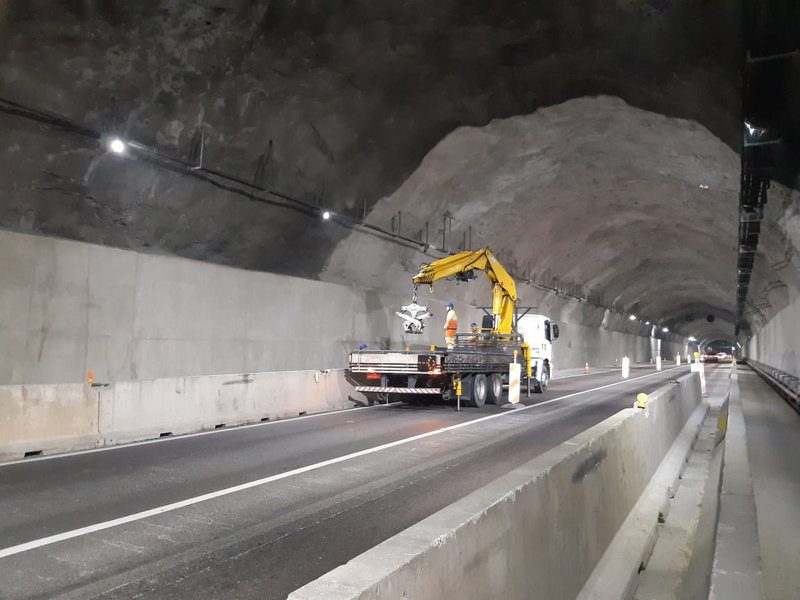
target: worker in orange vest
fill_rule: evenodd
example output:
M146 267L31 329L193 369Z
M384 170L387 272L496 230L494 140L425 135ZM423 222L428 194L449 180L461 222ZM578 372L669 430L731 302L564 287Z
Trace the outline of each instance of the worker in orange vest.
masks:
M454 310L454 306L452 302L446 304L447 313L444 327L446 347L448 350L454 348L457 329L457 316Z

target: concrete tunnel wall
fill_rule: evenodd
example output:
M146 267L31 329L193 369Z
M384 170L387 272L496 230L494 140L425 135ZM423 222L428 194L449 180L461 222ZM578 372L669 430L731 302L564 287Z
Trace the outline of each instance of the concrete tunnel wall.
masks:
M752 330L750 335L742 335L739 340L746 356L795 375L800 375L800 251L800 193L796 190L790 191L773 184L769 201L765 208L765 218L748 299L747 314Z
M404 335L394 312L411 299L409 293L354 287L287 276L243 270L184 259L119 250L96 245L0 230L0 304L4 317L0 323L0 384L76 383L84 381L90 369L98 382L154 379L163 377L343 367L348 353L364 342L371 348L401 348L408 344L419 346L442 342L443 303L455 299L464 330L482 313L471 306L488 304L491 292L485 281L475 280L468 286L441 286L431 298L423 289L420 298L436 315L423 336ZM611 363L626 354L635 360L650 360L649 340L621 317L612 318L599 309L582 314L580 304L540 291L536 303L540 311L561 322L561 337L556 344L555 369L581 367L587 359L594 366ZM665 358L672 351L664 345Z
M746 342L746 356L797 376L800 375L800 301L795 300L780 311Z

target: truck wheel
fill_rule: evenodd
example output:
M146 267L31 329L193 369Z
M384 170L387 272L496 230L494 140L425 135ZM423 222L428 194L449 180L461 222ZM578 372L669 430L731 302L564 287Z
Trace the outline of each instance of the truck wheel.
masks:
M487 376L481 372L473 376L471 393L469 404L474 407L483 407L487 399L489 386Z
M491 404L499 404L502 402L503 390L503 375L500 373L492 373L489 378L489 385L487 402Z
M549 383L549 366L545 365L540 376L537 381L535 392L538 393L543 393L546 389Z

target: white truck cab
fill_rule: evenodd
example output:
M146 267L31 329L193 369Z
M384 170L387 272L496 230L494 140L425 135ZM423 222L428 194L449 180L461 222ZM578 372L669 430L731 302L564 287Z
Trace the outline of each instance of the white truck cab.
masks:
M545 388L553 375L553 353L552 349L553 341L559 337L559 329L557 324L551 322L549 318L543 315L531 314L526 314L517 319L517 332L523 336L525 342L530 346L532 367L535 366L536 377L541 388Z

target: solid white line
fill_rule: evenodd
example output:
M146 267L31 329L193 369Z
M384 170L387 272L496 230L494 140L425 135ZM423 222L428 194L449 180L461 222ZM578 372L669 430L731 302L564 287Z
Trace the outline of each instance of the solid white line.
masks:
M0 550L0 559L38 548L158 515L263 485L374 453L447 432L471 426L483 422L519 413L526 410L539 407L580 395L593 392L661 374L672 369L684 367L672 367L672 368L578 392L504 412L489 415L395 441L310 465L201 495L122 517L53 535L5 548Z
M564 379L580 377L584 377L592 375L621 371L621 367L614 367L612 368L597 370L592 370L588 375L584 373L579 373L572 375L559 376L551 378L551 381L563 380ZM634 365L630 367L631 371L641 369L654 368L655 365L643 364L641 365ZM674 366L669 368L675 368Z
M619 371L619 368L613 368L611 369L600 370L598 371L596 370L589 373L590 374L583 373L579 373L572 375L559 376L551 378L551 381L563 380L564 379L580 377L585 377L593 375L606 373L610 372Z
M150 444L181 440L189 438L235 431L257 427L261 427L295 422L306 419L340 414L369 409L375 409L398 404L402 402L393 402L393 403L356 407L334 411L329 411L294 417L289 417L272 421L254 423L239 425L199 432L145 440L101 447L49 455L18 459L4 462L0 462L0 467L23 464L69 457L86 454L116 450Z

